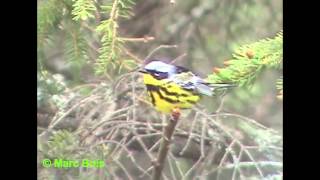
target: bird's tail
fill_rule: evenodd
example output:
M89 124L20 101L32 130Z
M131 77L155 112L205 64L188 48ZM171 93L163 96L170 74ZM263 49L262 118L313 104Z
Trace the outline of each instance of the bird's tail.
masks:
M236 87L236 85L235 84L219 83L200 83L202 84L197 84L196 87L197 91L201 93L202 94L209 96L213 96L214 95L216 90L221 89L221 90L225 89L224 90L228 89L232 87Z
M214 89L219 88L228 88L237 87L237 85L236 84L222 83L208 83L207 85L212 88L216 88Z
M238 86L236 84L222 83L212 83L208 84L208 85L214 93L215 91L219 90L227 90Z

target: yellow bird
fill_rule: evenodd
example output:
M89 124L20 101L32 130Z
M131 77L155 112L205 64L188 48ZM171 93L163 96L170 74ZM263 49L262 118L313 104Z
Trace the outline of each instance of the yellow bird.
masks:
M143 73L143 80L146 87L152 103L155 107L155 109L166 114L171 113L175 109L186 109L190 108L199 101L202 95L210 96L214 95L214 91L218 88L223 88L232 87L235 85L229 84L215 84L209 83L204 80L187 69L183 67L170 64L157 60L153 60L146 64L141 72Z

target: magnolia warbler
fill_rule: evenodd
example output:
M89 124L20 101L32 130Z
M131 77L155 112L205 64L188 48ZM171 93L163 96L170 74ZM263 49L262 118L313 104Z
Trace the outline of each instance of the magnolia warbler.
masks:
M210 96L214 95L214 90L220 88L224 88L233 87L233 84L223 84L225 83L218 84L208 83L203 79L193 73L189 70L183 67L170 64L157 60L152 60L142 68L144 69L139 71L143 73L143 80L146 87L152 103L158 111L165 113L171 113L175 108L182 109L186 109L190 108L199 101L202 95Z

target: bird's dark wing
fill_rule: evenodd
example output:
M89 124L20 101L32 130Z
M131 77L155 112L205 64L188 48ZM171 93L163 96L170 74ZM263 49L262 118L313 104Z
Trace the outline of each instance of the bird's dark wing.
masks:
M189 72L191 70L188 70L188 69L181 66L175 66L176 68L176 72L177 74L185 72Z
M192 72L188 71L187 72L183 72L178 74L176 74L170 77L170 81L171 80L183 88L189 90L191 90L197 93L202 94L209 96L211 96L213 95L211 87L205 84L204 80L200 78L200 77L193 74Z

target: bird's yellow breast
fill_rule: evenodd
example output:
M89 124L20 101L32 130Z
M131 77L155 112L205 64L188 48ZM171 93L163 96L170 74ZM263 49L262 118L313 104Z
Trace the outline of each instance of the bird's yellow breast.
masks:
M165 113L171 113L171 111L175 108L179 108L183 109L190 108L200 99L200 96L194 92L183 88L177 84L166 79L159 80L154 78L152 75L148 74L144 74L143 79L147 87L148 93L150 97L152 103L158 111Z

